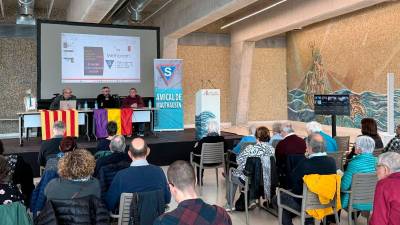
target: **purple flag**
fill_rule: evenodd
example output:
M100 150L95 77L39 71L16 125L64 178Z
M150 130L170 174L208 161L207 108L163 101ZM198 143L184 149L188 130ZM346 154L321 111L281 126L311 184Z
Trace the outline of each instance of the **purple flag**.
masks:
M105 109L94 109L93 114L94 112L94 120L96 128L96 137L99 138L103 138L108 137L107 128L108 119L107 110Z

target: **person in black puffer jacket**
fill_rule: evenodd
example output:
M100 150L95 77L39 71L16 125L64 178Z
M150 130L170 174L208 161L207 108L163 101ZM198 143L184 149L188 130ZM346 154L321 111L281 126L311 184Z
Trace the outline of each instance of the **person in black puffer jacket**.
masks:
M101 200L95 196L88 196L86 197L73 199L55 200L51 200L47 202L44 208L36 219L35 222L36 225L103 225L109 225L109 214L107 210Z

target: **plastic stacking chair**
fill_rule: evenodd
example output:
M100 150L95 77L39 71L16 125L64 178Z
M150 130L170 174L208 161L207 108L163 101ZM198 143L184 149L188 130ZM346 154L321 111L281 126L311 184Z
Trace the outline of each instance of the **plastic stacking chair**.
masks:
M338 147L338 151L341 152L345 152L349 151L350 141L350 136L335 136L334 138L336 142Z
M343 154L340 152L330 152L328 153L327 154L327 155L335 159L337 169L342 169L343 163Z
M202 170L205 169L214 169L216 170L216 174L217 188L218 186L218 168L223 168L224 170L226 169L225 164L224 143L223 142L220 142L216 143L203 143L202 146L201 154L194 154L192 151L190 157L190 161L195 170L195 172L197 167L199 168L199 172L200 174L196 177L202 177ZM200 158L200 162L198 163L194 161L194 157L198 157ZM197 182L200 186L200 192L202 189L202 182ZM226 175L226 170L225 173Z
M163 194L162 190L158 190L154 191L145 192L131 193L122 193L120 197L120 202L119 207L118 214L114 214L110 213L110 217L118 220L118 225L139 224L149 224L148 221L143 221L140 217L141 212L138 210L146 210L146 214L150 210L145 208L139 209L136 204L139 200L139 199L142 194L149 195L154 195L158 196L158 200L160 201L161 205L165 205L165 208L156 214L153 213L151 214L155 219L164 212L164 210L166 207L164 200ZM132 214L132 210L134 213Z
M351 187L350 191L342 191L342 193L346 193L350 194L348 208L346 209L348 212L348 224L351 225L356 224L356 216L353 221L352 217L352 213L362 211L355 208L352 206L359 204L373 204L374 198L375 189L377 181L377 177L375 173L358 173L353 175ZM369 215L367 218L367 224L369 224Z
M281 188L277 188L278 215L278 225L282 225L282 218L283 210L286 210L296 215L300 216L301 222L300 224L303 225L305 224L305 218L312 218L306 212L307 210L314 209L321 209L329 207L332 207L334 212L336 224L339 224L339 220L336 207L337 203L337 197L335 196L329 203L325 205L321 204L318 195L309 191L308 187L303 183L303 195L297 195L287 190ZM292 197L297 198L302 200L301 208L300 212L294 209L287 205L284 205L281 201L281 194L284 193ZM324 225L326 222L324 219Z
M110 213L110 217L116 219L118 219L118 225L127 225L129 224L130 214L130 206L132 202L133 197L133 193L122 193L120 197L120 201L118 214L114 214Z

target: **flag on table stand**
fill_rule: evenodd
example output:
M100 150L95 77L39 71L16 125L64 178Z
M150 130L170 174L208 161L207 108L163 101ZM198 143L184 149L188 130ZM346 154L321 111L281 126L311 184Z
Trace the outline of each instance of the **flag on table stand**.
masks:
M108 118L106 109L95 109L93 112L94 117L94 121L96 129L95 132L96 132L96 136L97 138L101 138L108 137L107 128Z
M107 109L107 114L108 122L113 121L117 124L117 134L120 135L121 133L121 110L119 109Z
M121 111L121 131L122 135L128 135L128 136L132 135L132 121L133 109L129 108L122 108Z
M77 110L40 110L41 120L42 136L42 140L47 140L52 138L53 134L53 128L54 122L58 121L62 121L64 124L66 128L66 132L65 132L64 136L69 136L78 137L79 135L78 118L78 114Z
M133 109L129 108L123 108L121 109L97 109L93 110L94 114L95 125L96 131L96 137L99 138L104 138L108 136L106 128L109 121L113 121L117 123L118 131L117 129L117 134L128 135L128 136L132 135L132 121Z

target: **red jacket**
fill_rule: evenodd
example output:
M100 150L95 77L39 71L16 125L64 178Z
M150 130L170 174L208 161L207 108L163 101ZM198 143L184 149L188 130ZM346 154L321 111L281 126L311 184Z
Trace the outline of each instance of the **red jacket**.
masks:
M377 182L376 189L374 199L373 211L372 216L370 221L370 225L400 225L400 192L398 188L400 185L400 172L389 175L388 177L381 180Z
M122 103L122 107L124 108L128 108L132 106L131 105L135 103L137 104L137 108L140 108L145 106L143 101L141 97L142 96L136 95L133 99L131 96L127 96L127 97L123 99Z

